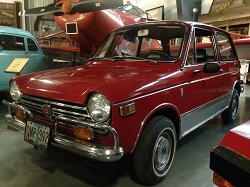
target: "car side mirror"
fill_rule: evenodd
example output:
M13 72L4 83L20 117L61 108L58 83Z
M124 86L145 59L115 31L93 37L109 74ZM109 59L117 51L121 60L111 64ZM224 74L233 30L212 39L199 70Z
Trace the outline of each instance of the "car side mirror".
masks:
M3 49L3 48L0 44L0 51L4 50Z
M204 73L215 73L220 71L220 64L216 62L209 62L205 63L203 70Z

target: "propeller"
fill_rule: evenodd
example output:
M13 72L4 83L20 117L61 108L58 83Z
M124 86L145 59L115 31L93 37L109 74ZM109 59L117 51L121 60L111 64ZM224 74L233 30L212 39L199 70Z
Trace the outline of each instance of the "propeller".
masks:
M123 0L81 0L78 2L73 2L69 1L54 3L47 5L49 6L35 8L26 10L19 12L19 16L30 16L34 15L36 16L40 16L52 13L66 14L83 13L91 12L101 10L113 8L116 8L123 5Z

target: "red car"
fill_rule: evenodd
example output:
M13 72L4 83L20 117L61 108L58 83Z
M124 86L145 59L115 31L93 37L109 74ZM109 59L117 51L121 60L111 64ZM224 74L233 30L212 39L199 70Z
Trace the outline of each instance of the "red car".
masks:
M218 186L222 187L225 186L229 187L240 186L249 186L250 182L250 121L248 121L243 124L239 126L234 128L228 132L221 142L219 146L216 147L211 150L210 159L210 167L214 172L214 183Z
M241 88L240 79L240 64L230 35L223 30L207 25L197 23L176 21L161 21L132 25L117 29L110 34L93 57L83 66L48 71L16 77L10 81L10 92L14 102L2 101L9 109L9 113L5 117L6 121L14 127L24 131L24 139L37 147L47 148L49 146L54 146L97 160L106 162L119 160L123 155L132 155L134 173L142 183L149 185L158 183L164 179L172 164L176 148L176 142L209 120L222 113L223 122L230 123L236 118Z

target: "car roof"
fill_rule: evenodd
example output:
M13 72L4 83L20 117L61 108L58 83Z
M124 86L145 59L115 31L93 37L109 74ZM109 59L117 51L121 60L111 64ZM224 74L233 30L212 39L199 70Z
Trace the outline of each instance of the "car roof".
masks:
M23 36L28 36L34 38L34 36L30 33L27 31L21 29L15 28L4 26L0 26L0 34L9 34Z
M189 25L190 27L195 26L202 26L217 30L222 32L226 32L225 31L217 27L215 27L211 25L206 24L198 22L187 21L173 20L153 20L151 21L140 23L133 24L119 28L118 27L117 31L122 30L125 28L132 28L138 26L142 26L146 24L146 25L150 24L154 25L152 24L178 24L187 25L185 26Z

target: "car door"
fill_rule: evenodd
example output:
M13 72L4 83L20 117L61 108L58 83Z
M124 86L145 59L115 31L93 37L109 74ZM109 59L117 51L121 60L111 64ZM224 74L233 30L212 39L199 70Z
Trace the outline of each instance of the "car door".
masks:
M193 29L193 38L190 45L189 51L185 65L183 70L183 74L185 78L185 83L182 90L183 94L182 102L185 106L185 113L181 116L182 122L182 127L181 132L183 136L187 134L204 123L224 109L225 102L222 97L222 73L218 71L214 73L205 73L203 69L206 63L218 63L216 47L213 31L209 29L205 28L199 28L197 27Z
M236 54L235 49L230 36L226 33L217 31L215 35L216 35L216 39L218 44L219 60L222 72L223 71L224 76L222 84L223 84L223 95L227 95L231 96L232 91L235 83L235 81L240 79L240 63L238 59Z

